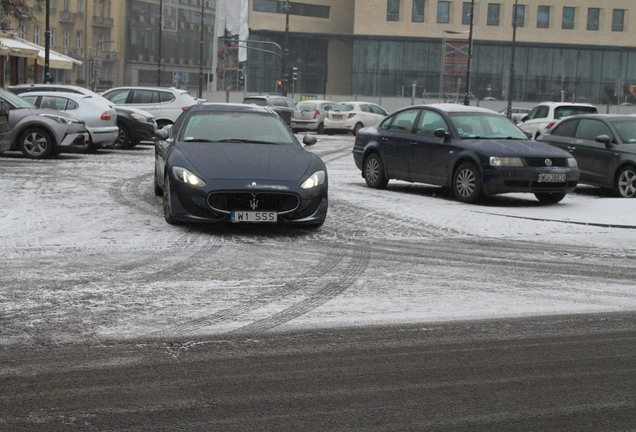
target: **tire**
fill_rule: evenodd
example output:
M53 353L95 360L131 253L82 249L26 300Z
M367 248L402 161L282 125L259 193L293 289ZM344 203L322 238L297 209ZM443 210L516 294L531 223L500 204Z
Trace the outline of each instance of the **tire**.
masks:
M179 225L180 223L174 217L172 212L171 197L172 194L170 190L170 183L169 178L167 174L164 182L163 193L163 205L164 217L167 223L171 225Z
M475 203L483 198L482 187L482 182L480 174L476 166L470 162L464 162L454 171L452 182L452 188L454 196L461 202L470 203Z
M154 187L154 192L156 196L162 196L164 195L164 191L163 190L158 184L158 180L156 168L155 167L154 174L154 181L153 179Z
M380 157L377 153L372 153L365 159L363 167L363 175L368 186L372 188L379 189L385 188L389 180L386 176L383 163Z
M132 147L131 142L130 136L130 132L126 126L118 124L119 131L116 139L113 145L114 149L127 149Z
M542 203L549 204L555 204L559 202L564 198L566 194L564 193L535 193L535 197Z
M44 159L54 154L54 142L50 135L43 129L36 127L32 127L25 130L19 138L19 147L24 156L33 159Z
M632 198L636 196L636 167L629 166L621 169L616 177L615 186L615 191L618 196L624 198Z
M359 131L359 130L363 128L365 126L361 123L356 123L356 124L353 129L352 133L355 137Z
M317 130L317 134L325 134L324 123L323 125L322 123L318 125Z

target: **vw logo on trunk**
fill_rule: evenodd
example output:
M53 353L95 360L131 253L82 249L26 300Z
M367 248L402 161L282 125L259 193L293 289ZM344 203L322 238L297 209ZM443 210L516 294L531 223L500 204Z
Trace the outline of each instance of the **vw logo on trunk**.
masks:
M547 167L551 167L553 164L552 160L548 158L546 159L545 160L545 164Z

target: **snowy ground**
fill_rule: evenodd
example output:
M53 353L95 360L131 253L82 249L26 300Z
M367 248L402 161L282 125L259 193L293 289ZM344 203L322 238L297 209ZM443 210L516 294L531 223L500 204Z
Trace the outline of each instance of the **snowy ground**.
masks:
M286 227L172 227L164 222L159 201L152 192L153 149L145 146L129 151L107 151L92 155L63 155L55 160L32 161L15 154L0 155L0 252L6 262L0 278L0 344L178 336L278 330L327 326L351 326L570 313L636 310L636 200L605 197L594 188L584 188L555 205L540 205L532 195L518 194L493 198L481 205L466 205L449 198L440 188L392 181L386 190L367 189L351 158L352 137L322 137L312 149L326 161L330 177L330 214L323 228L315 232Z

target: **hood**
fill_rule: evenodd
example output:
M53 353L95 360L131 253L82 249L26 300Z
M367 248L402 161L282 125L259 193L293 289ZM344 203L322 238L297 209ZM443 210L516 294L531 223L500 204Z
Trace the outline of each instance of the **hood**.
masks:
M531 158L536 157L568 158L573 157L569 152L551 145L536 141L525 140L503 139L473 140L465 139L462 142L466 148L470 148L483 154L487 154L491 156L500 156L505 157L510 156Z
M177 149L181 154L183 158L187 159L195 170L206 178L228 179L247 178L254 180L283 181L297 181L305 175L316 156L297 145L282 145L231 143L181 143Z
M123 111L140 114L150 119L155 117L154 116L154 115L148 112L141 109L129 106L119 105L112 105L116 110L117 111Z

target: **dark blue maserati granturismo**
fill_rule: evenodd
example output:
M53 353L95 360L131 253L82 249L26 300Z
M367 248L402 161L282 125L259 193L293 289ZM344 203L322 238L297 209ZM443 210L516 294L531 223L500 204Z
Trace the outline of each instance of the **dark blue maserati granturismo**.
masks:
M328 207L328 178L325 164L318 156L304 149L304 145L316 144L316 136L305 135L302 145L281 118L271 109L254 105L205 103L193 106L181 115L174 124L158 131L155 146L154 188L156 195L163 196L163 208L166 221L171 224L204 222L265 223L286 222L316 227L324 224Z

